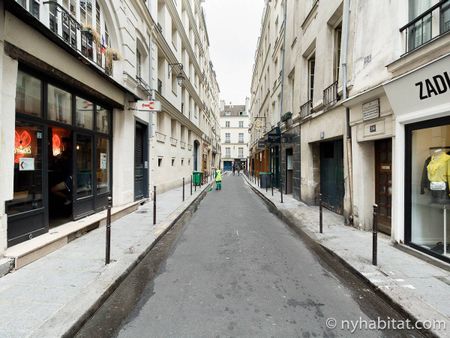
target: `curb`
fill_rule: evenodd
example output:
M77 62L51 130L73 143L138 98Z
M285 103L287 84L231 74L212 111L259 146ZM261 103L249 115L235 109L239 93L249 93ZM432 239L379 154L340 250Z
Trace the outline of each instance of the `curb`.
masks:
M200 203L206 195L212 183L207 183L203 189L195 199L185 206L182 210L169 224L153 241L149 246L145 248L141 254L110 284L98 298L61 336L64 337L73 337L83 326L89 319L105 302L109 297L133 270L164 236L171 229L186 215L188 211L193 210L193 214ZM170 215L166 218L170 219L172 215ZM178 211L175 209L174 213Z
M402 315L414 322L418 322L420 320L390 296L374 284L365 276L344 259L333 251L321 243L315 238L313 233L295 224L291 217L286 213L288 212L279 209L274 202L273 202L257 189L249 182L247 177L245 177L246 182L249 186L263 201L268 207L270 211L291 228L302 236L307 236L308 239L316 243L327 252L327 253L336 258L350 271L374 291L374 293L386 302L393 308ZM440 336L430 330L424 329L419 331L427 337L435 337L439 338Z

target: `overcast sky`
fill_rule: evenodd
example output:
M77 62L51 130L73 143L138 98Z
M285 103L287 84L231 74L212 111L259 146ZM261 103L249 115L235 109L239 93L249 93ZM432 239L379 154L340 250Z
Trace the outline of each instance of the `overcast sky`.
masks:
M210 54L216 73L221 92L220 95L221 100L225 100L227 104L231 101L234 104L245 104L245 97L250 95L250 85L251 79L257 40L260 32L260 25L262 12L264 5L264 0L205 0L204 7L207 27L210 43Z

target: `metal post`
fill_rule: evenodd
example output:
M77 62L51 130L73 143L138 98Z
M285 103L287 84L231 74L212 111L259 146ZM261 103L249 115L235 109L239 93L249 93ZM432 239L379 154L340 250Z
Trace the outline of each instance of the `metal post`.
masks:
M111 217L112 197L108 196L107 212L106 227L106 246L105 261L105 265L109 264L110 262L111 241Z
M182 199L184 203L185 199L185 179L183 176L182 182L183 186L182 191L182 196L183 198Z
M272 196L274 196L274 185L273 176L273 172L271 172L271 188Z
M322 195L323 194L319 193L319 227L320 233L323 233L323 217L322 200Z
M192 184L193 184L192 180L192 176L191 174L190 181L190 194L191 196L193 192L192 189Z
M153 193L153 223L155 226L156 222L156 186L154 186Z
M377 264L377 235L378 231L377 226L377 212L378 206L379 205L375 204L373 206L373 237L372 264L376 266Z
M282 184L283 186L282 181L281 179L280 184L280 191L281 199L281 203L283 203L283 189Z
M268 182L267 175L265 175L266 190L266 194L268 191Z

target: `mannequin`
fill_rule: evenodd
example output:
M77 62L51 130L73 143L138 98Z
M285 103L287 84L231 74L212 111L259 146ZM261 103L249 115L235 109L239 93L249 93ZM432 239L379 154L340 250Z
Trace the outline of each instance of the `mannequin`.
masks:
M443 210L443 236L444 242L436 243L438 244L434 247L430 249L434 251L442 251L445 256L447 253L447 233L446 229L447 225L447 206L450 202L449 188L450 180L450 156L445 152L445 148L437 148L432 151L430 158L429 156L425 162L421 185L421 194L425 194L425 188L431 191L431 204L438 204Z

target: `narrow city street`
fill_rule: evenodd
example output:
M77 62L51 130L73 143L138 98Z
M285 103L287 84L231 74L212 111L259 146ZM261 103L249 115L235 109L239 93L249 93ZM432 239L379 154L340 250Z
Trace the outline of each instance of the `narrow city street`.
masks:
M177 230L178 234L168 233L173 245L165 244L168 257L166 261L160 252L149 252L157 262L146 263L146 268L129 280L125 280L119 289L86 325L79 333L79 337L115 335L119 337L206 337L239 336L268 337L320 337L349 336L351 330L340 330L341 320L366 321L380 317L402 319L396 312L334 258L316 244L303 238L294 232L269 211L257 195L253 193L241 177L229 175L224 178L222 191L213 190L209 192L190 221ZM398 336L399 332L365 330L356 336ZM401 336L420 336L420 334L403 331ZM339 326L334 330L327 327L330 320ZM143 289L142 295L137 294L139 289ZM138 300L135 306L132 299Z

